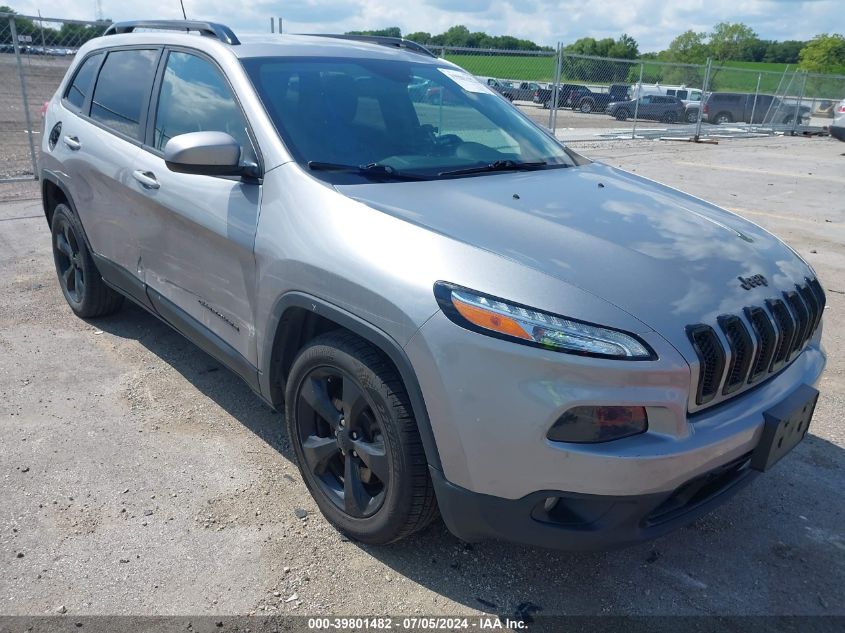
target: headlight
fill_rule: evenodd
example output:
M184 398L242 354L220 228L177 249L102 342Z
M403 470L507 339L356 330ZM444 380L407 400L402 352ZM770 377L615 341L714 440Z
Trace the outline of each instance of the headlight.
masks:
M435 295L442 310L455 323L471 330L520 343L566 353L626 360L653 360L658 357L644 341L632 334L540 311L439 281L435 286Z

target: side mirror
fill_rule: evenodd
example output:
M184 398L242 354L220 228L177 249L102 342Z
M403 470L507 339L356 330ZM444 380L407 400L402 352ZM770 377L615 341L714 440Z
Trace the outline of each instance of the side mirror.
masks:
M242 149L239 143L231 136L225 132L203 131L182 134L171 138L164 147L164 159L167 166L172 172L202 175L223 176L253 176L258 166L252 165L242 165L240 161Z

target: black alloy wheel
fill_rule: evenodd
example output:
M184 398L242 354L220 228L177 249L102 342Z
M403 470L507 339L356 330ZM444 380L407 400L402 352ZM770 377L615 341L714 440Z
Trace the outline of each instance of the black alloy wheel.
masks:
M64 218L56 218L60 224L54 232L54 257L58 275L63 292L69 299L76 303L82 303L85 295L85 275L83 263L83 256L80 246L80 239L76 234L71 223Z
M305 345L292 364L285 384L285 416L288 433L303 480L324 517L337 528L356 540L372 544L384 544L394 542L422 529L437 515L437 506L425 452L407 391L397 370L381 351L351 332L338 330L320 335Z
M365 518L374 515L383 503L390 480L390 465L385 449L384 433L373 410L372 404L353 378L337 368L323 367L312 370L303 381L296 404L299 438L307 467L323 493L341 510L352 517Z

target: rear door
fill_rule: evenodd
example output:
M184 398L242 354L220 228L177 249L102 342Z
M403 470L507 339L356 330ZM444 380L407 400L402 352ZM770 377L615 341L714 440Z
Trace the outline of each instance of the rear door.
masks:
M165 52L152 102L145 148L136 156L132 171L142 179L132 184L144 202L141 213L145 224L141 246L141 265L150 298L163 315L186 334L207 336L237 365L256 364L254 316L255 280L254 242L261 197L261 185L256 181L246 181L239 178L185 174L169 171L163 159L163 150L170 139L184 133L200 131L219 131L228 133L242 145L241 162L258 163L259 159L245 116L224 74L210 58L189 49L173 49Z
M65 98L66 106L76 113L63 121L61 149L74 201L94 253L114 263L121 279L136 277L139 258L139 237L137 217L139 199L135 194L135 182L132 177L132 166L139 151L149 99L161 50L157 48L110 49L91 58L83 63L80 72L91 73L91 83L72 84ZM104 275L134 295L136 290L131 283L118 282L112 270L102 270Z

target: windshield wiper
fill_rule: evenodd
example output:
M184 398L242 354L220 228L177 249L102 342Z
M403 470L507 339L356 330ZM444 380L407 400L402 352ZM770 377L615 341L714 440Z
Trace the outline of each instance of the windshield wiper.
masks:
M309 161L308 166L310 170L321 171L352 173L357 173L365 175L383 176L391 178L406 180L423 180L424 176L411 174L397 170L391 166L379 163L372 163L364 165L351 165L335 163L315 161Z
M498 160L486 165L480 166L440 172L438 176L448 176L501 171L509 171L532 170L547 166L547 162L543 161L523 162L511 160Z

